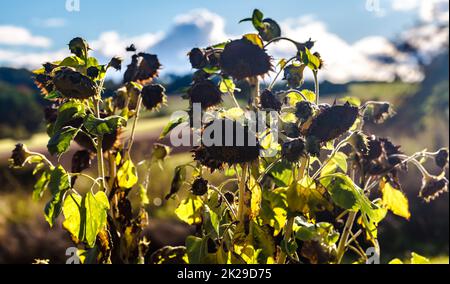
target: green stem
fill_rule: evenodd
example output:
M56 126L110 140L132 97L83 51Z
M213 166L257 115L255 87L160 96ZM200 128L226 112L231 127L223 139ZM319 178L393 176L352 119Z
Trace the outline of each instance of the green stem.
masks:
M245 212L246 208L245 203L246 187L247 171L248 169L247 164L243 164L242 167L242 173L239 185L239 196L238 215L238 219L241 224L245 224Z
M318 78L318 73L317 71L313 71L314 78L315 84L316 101L316 105L320 104L319 103L320 93L319 95L320 89Z
M347 242L354 223L356 219L357 213L358 212L350 212L347 221L345 225L344 230L338 245L337 254L337 263L339 264L341 263L347 247Z
M131 150L134 142L136 130L136 128L139 118L139 116L142 104L142 96L140 95L137 103L137 107L135 117L132 128L132 131L129 140L127 152L128 153L128 157L131 157Z

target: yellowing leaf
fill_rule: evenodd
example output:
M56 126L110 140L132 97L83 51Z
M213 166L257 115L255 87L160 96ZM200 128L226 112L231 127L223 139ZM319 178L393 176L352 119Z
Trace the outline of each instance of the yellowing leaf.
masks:
M178 217L181 220L190 225L199 224L202 222L202 211L203 203L200 197L190 195L188 198L181 202L181 203L175 211L175 213Z
M431 264L430 260L429 259L418 254L413 252L411 255L411 264Z
M243 37L250 41L254 44L258 46L262 49L264 48L263 40L261 38L258 34L247 34Z
M409 209L409 204L408 200L404 194L404 193L399 190L392 187L390 183L386 182L381 182L383 196L382 201L383 206L390 210L394 214L409 220L411 216Z
M389 264L394 265L399 265L404 263L399 259L397 258L395 259L393 259L393 260L389 262Z
M137 171L132 161L131 160L127 160L118 171L117 175L119 187L122 188L129 189L131 188L138 182Z

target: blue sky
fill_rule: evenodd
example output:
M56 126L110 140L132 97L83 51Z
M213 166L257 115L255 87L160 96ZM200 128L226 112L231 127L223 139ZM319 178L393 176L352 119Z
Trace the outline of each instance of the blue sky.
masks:
M266 0L82 0L16 0L0 2L0 66L35 68L42 62L55 60L67 54L66 44L75 36L87 38L94 50L94 55L106 60L113 56L128 56L124 51L124 46L134 43L142 50L158 54L167 72L186 72L190 69L185 54L194 46L204 46L233 38L243 33L253 32L249 23L238 24L239 20L250 16L254 8L262 10L265 15L279 21L284 34L300 41L312 38L319 41L317 47L329 64L329 79L338 82L357 79L386 80L395 76L399 71L375 64L369 59L375 55L396 56L392 40L401 37L419 22L435 25L436 15L430 13L437 4L444 13L439 19L448 18L448 0ZM408 74L400 75L410 81L419 79L409 58L404 58L403 68ZM289 55L289 48L281 44L271 51L277 59ZM66 1L80 1L80 12L69 12L66 8ZM435 28L427 31L433 33L438 32ZM372 72L382 69L384 73ZM369 78L365 74L376 74ZM427 50L437 49L433 46ZM448 26L448 20L443 20Z

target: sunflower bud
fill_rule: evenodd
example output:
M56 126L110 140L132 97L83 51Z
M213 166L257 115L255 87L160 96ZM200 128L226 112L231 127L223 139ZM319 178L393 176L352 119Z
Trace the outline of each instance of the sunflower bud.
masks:
M221 67L223 72L231 76L237 80L253 77L262 76L268 73L272 69L271 59L264 49L245 38L233 41L232 41L226 45L221 56L220 61Z
M264 41L270 41L276 38L281 36L281 29L277 22L269 18L263 20L263 22L264 28L258 28L258 30L259 34Z
M287 81L289 87L293 88L297 88L301 86L303 84L304 80L304 71L306 67L307 66L303 64L299 66L295 65L291 65L287 66L284 70L284 76L283 80Z
M71 52L72 53L81 58L86 58L87 56L87 51L90 49L88 43L83 39L79 37L72 39L69 44L69 48Z
M193 182L192 187L192 193L197 196L202 196L206 194L208 190L208 181L202 178L198 178Z
M448 149L441 149L435 157L435 162L437 166L443 169L447 167L449 162L449 153Z
M146 86L142 89L142 93L143 103L146 108L151 111L155 109L159 109L162 105L166 103L167 99L165 93L165 88L158 84L156 85L150 85Z
M222 101L222 93L217 85L213 81L209 80L203 80L196 83L188 90L188 95L192 103L200 103L202 108L203 109L207 109L211 107L219 105Z
M308 120L309 118L313 116L313 108L311 102L307 101L302 101L296 104L296 109L295 114L298 119L303 122Z
M308 130L308 136L313 136L317 138L320 142L327 142L335 139L346 133L354 124L358 117L359 111L357 107L354 107L348 104L338 106L334 106L321 112L317 117L315 117L311 125Z
M420 192L419 196L427 202L430 202L434 200L439 197L442 193L447 192L448 192L448 180L445 178L431 176L429 177L424 177L423 182L422 188Z
M74 68L68 67L64 67L59 70L55 72L55 76L53 80L55 87L63 96L67 98L82 99L87 99L96 95L96 87L93 81L88 77L78 72Z
M368 153L369 149L367 136L363 133L362 132L358 132L353 134L349 142L358 153L365 155Z
M171 151L170 147L167 146L162 144L156 143L153 146L152 158L156 160L162 161L163 160L167 158Z
M294 140L284 143L282 147L282 158L292 163L298 162L305 152L305 142L303 139L299 138Z
M274 94L269 90L267 89L263 91L260 98L261 106L264 109L269 109L274 110L279 112L281 110L282 104L275 94L274 96Z
M372 122L376 124L381 124L385 122L388 119L395 115L395 111L392 108L391 104L389 103L378 103L368 106L368 107L364 115L365 115L365 120L368 121Z

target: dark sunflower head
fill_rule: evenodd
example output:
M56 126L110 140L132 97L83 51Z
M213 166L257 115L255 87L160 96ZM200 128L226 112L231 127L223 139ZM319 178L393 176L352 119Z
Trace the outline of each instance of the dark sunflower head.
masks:
M39 89L43 95L47 95L48 94L54 90L54 85L51 76L46 74L39 74L34 77L34 82L35 84Z
M312 136L318 139L321 143L330 141L335 139L346 133L354 124L357 118L359 113L359 109L348 104L343 105L337 105L327 109L323 111L313 119L312 123L307 132L307 136Z
M292 163L298 162L303 155L305 154L305 142L302 138L297 138L297 139L290 141L284 143L282 147L282 158Z
M386 102L387 103L379 103L373 104L369 106L368 107L365 112L364 115L365 120L376 124L381 124L385 122L388 119L394 116L395 112L392 107L391 104Z
M217 85L213 81L209 80L203 80L193 84L188 91L188 95L192 104L197 103L201 104L202 109L207 109L211 107L219 105L222 101L222 93Z
M296 107L295 114L298 119L303 122L306 121L313 116L314 111L313 108L312 103L308 101L302 101L298 103L297 102Z
M439 197L442 193L447 192L448 192L448 181L446 178L432 177L428 177L430 178L425 177L423 181L422 189L421 190L419 196L427 202L430 202L434 200Z
M95 85L93 81L88 77L78 72L74 68L68 67L64 67L54 73L53 83L55 87L63 96L67 98L80 99L87 99L92 97L96 95L97 90Z
M113 57L108 65L118 71L120 71L122 69L122 65L123 59L119 57Z
M443 169L447 167L449 162L449 153L448 149L442 149L440 150L439 150L437 155L435 157L435 162L437 166Z
M368 138L365 134L361 132L354 133L351 138L350 143L357 153L361 155L367 155L369 151L369 143Z
M162 105L166 103L167 99L165 92L165 88L161 85L157 84L152 84L154 85L148 85L143 88L141 93L143 101L143 105L149 110L151 111L152 110L159 109Z
M223 72L231 76L237 80L253 77L262 76L268 73L272 69L271 59L264 49L245 38L233 41L232 41L226 45L220 59L220 64Z
M270 41L276 38L281 36L281 29L277 22L269 18L263 20L262 25L263 23L263 27L259 27L258 30L259 34L264 41Z
M28 157L30 157L30 153L24 144L23 144L18 143L12 152L12 156L9 160L10 167L17 168L23 167Z
M189 52L189 57L192 68L197 69L201 69L206 67L209 63L207 55L205 49L195 48Z
M258 159L261 149L256 135L249 127L238 122L227 119L217 119L205 126L202 135L202 145L194 150L194 156L195 160L200 161L204 166L208 167L213 171L222 168L224 164L233 165L251 162Z
M91 152L90 152L86 150L80 150L75 153L72 158L72 172L75 173L80 173L85 170L91 167L92 161L92 157L93 159Z
M269 109L277 111L281 111L282 105L282 104L278 97L271 91L267 89L263 91L260 97L260 99L261 107L264 109Z
M205 195L208 191L208 181L200 177L194 180L196 181L193 182L191 190L193 194L197 196L201 196Z
M145 53L140 53L132 56L132 62L128 66L126 71L124 75L124 83L134 82L138 82L144 85L149 82L153 80L158 74L161 65L156 55Z

